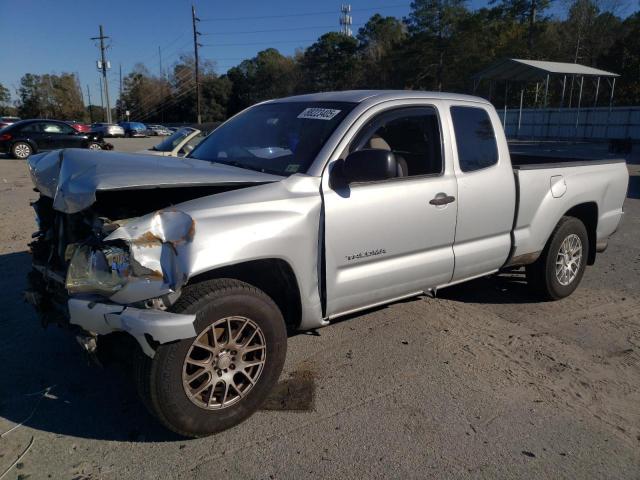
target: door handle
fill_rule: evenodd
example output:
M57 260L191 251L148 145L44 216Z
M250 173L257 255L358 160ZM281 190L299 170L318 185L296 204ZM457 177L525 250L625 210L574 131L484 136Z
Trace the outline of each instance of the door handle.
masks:
M450 196L443 192L440 192L431 200L428 202L432 205L439 206L445 205L451 203L455 201L455 197L454 196Z

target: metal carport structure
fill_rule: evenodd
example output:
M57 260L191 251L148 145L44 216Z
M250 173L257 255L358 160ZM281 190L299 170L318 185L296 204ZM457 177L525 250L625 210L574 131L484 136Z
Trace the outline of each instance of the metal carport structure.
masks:
M551 76L562 76L562 90L560 108L564 107L567 77L571 77L573 90L573 81L579 77L579 91L577 107L576 124L577 129L580 116L580 112L584 82L585 77L591 78L596 81L594 105L596 107L600 90L601 77L606 80L610 87L609 108L611 110L615 88L615 84L618 74L575 63L555 62L548 61L507 58L497 62L484 70L472 76L474 83L473 88L474 94L483 79L491 82L500 81L505 81L505 100L503 122L506 126L507 99L510 83L520 83L520 97L518 123L518 134L520 130L525 84L536 82L536 87L534 104L538 104L539 89L540 83L544 85L543 107L547 107L550 80ZM573 97L572 91L569 101L569 108Z

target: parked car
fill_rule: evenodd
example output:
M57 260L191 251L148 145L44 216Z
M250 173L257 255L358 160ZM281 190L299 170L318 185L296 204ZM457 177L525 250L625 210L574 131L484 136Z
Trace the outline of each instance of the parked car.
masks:
M151 136L166 136L171 135L172 131L168 129L168 128L161 125L147 125L147 130Z
M111 123L95 123L91 125L91 132L99 134L104 137L124 137L125 133L124 129L119 125Z
M79 132L86 133L91 132L91 126L80 122L74 121L68 121L65 123L67 123L77 131Z
M200 130L188 127L184 127L167 137L159 144L149 149L137 152L154 155L180 157L184 156L191 152L195 147L204 137Z
M10 154L13 158L26 159L34 153L50 150L66 148L86 148L94 150L99 150L103 148L104 142L99 135L79 132L65 122L53 120L22 120L0 130L0 152Z
M1 129L12 124L17 122L21 120L19 117L11 116L3 116L1 117L0 118L0 129Z
M571 295L619 225L630 176L623 160L588 160L510 155L499 116L489 101L465 95L408 91L350 91L305 95L260 103L231 118L208 136L183 160L113 152L90 154L76 150L33 156L28 163L40 197L34 204L41 227L32 246L33 270L28 298L47 321L73 327L86 351L95 354L105 336L114 340L127 336L136 341L135 380L147 406L165 426L184 436L203 436L234 426L256 411L277 382L285 360L288 330L316 329L358 311L437 290L506 269L525 265L527 282L540 298L558 299Z
M146 126L142 123L138 122L119 122L119 125L123 128L125 137L148 137L149 133Z

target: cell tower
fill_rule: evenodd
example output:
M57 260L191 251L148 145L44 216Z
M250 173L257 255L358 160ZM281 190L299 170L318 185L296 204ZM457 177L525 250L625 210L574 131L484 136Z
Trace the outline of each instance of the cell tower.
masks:
M342 4L340 9L341 15L339 20L340 26L340 32L348 36L353 36L351 28L352 23L351 8L351 4Z

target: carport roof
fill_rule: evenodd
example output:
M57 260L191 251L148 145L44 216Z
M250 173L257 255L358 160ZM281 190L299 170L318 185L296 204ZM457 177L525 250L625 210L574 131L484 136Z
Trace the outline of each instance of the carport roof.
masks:
M485 79L496 80L523 81L536 81L546 79L547 75L568 75L602 77L618 77L618 74L602 70L579 64L559 62L517 59L508 58L500 61L473 76L474 80L481 80Z

